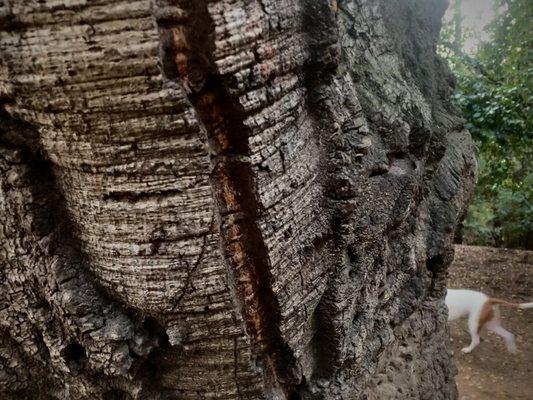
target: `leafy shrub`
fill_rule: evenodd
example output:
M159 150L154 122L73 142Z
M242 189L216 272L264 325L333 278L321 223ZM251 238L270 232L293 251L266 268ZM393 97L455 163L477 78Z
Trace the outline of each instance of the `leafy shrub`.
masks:
M533 3L529 0L497 0L495 5L506 8L506 12L500 13L487 28L492 40L483 44L474 56L465 55L456 45L462 41L453 37L454 31L450 25L444 27L439 48L441 53L448 61L457 78L456 90L453 100L466 120L466 125L479 149L478 185L463 228L462 236L465 243L511 247L531 248L533 244L532 198L533 178L531 167L532 154L533 48L533 37L530 30L530 22L533 18Z

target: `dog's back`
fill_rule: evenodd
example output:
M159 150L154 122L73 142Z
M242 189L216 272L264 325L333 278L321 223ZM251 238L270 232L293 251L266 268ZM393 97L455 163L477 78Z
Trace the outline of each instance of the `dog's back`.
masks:
M488 298L485 294L473 290L455 289L448 289L445 301L449 312L448 319L450 321L466 316L475 311L479 311L481 309Z

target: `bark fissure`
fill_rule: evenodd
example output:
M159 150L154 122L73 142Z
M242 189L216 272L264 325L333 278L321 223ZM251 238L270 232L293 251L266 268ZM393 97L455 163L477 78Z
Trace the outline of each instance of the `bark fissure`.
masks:
M302 383L301 369L291 349L283 337L280 328L281 314L277 296L273 291L269 257L258 223L263 208L256 193L248 140L251 131L244 123L247 114L227 90L224 78L217 73L213 58L213 24L205 1L185 5L189 19L195 21L195 26L177 25L165 21L159 25L162 40L163 64L168 79L177 79L188 92L188 97L206 134L206 144L210 151L212 170L210 179L218 210L223 251L230 270L229 276L233 277L235 290L246 325L246 329L256 346L256 355L265 361L267 373L271 374L288 399L299 398L298 388Z
M316 2L312 0L304 0L302 29L306 34L306 43L309 49L309 59L303 68L306 93L306 106L309 117L315 122L318 138L327 150L322 156L326 172L324 182L324 207L332 210L329 235L324 238L332 264L328 272L328 284L313 315L316 330L312 343L314 353L313 386L318 382L331 379L342 365L346 352L346 328L345 315L352 313L350 300L350 296L346 294L352 283L348 280L350 264L346 257L353 230L351 217L355 210L356 184L353 178L357 174L356 167L346 162L346 156L350 151L347 133L342 131L338 121L343 119L343 124L350 123L359 116L359 111L348 107L344 113L334 109L331 99L335 98L336 69L340 61L340 49L338 45L337 2Z

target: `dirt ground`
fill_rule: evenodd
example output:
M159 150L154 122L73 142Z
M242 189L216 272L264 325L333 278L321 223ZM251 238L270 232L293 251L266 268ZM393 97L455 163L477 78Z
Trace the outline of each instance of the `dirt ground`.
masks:
M516 335L517 354L508 353L501 338L483 330L481 343L471 354L464 354L459 350L470 342L465 319L451 322L452 345L455 362L459 372L456 378L461 400L533 400L533 309L525 310L517 310L501 307L502 325ZM457 246L455 260L451 268L448 288L467 288L481 291L492 297L502 298L515 302L533 301L533 251L522 251L469 246Z

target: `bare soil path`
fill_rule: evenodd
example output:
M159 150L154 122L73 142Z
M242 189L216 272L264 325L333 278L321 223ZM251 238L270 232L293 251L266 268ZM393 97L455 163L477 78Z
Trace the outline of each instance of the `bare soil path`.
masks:
M461 400L533 400L533 310L515 310L501 307L502 326L516 334L517 354L507 353L503 340L494 334L483 331L481 344L470 354L464 354L459 350L468 344L470 339L467 330L465 320L451 322L452 347L455 362L459 372L456 378ZM533 301L533 252L472 246L456 246L455 260L450 270L448 288L467 288L481 291L490 296L506 299L515 302Z

